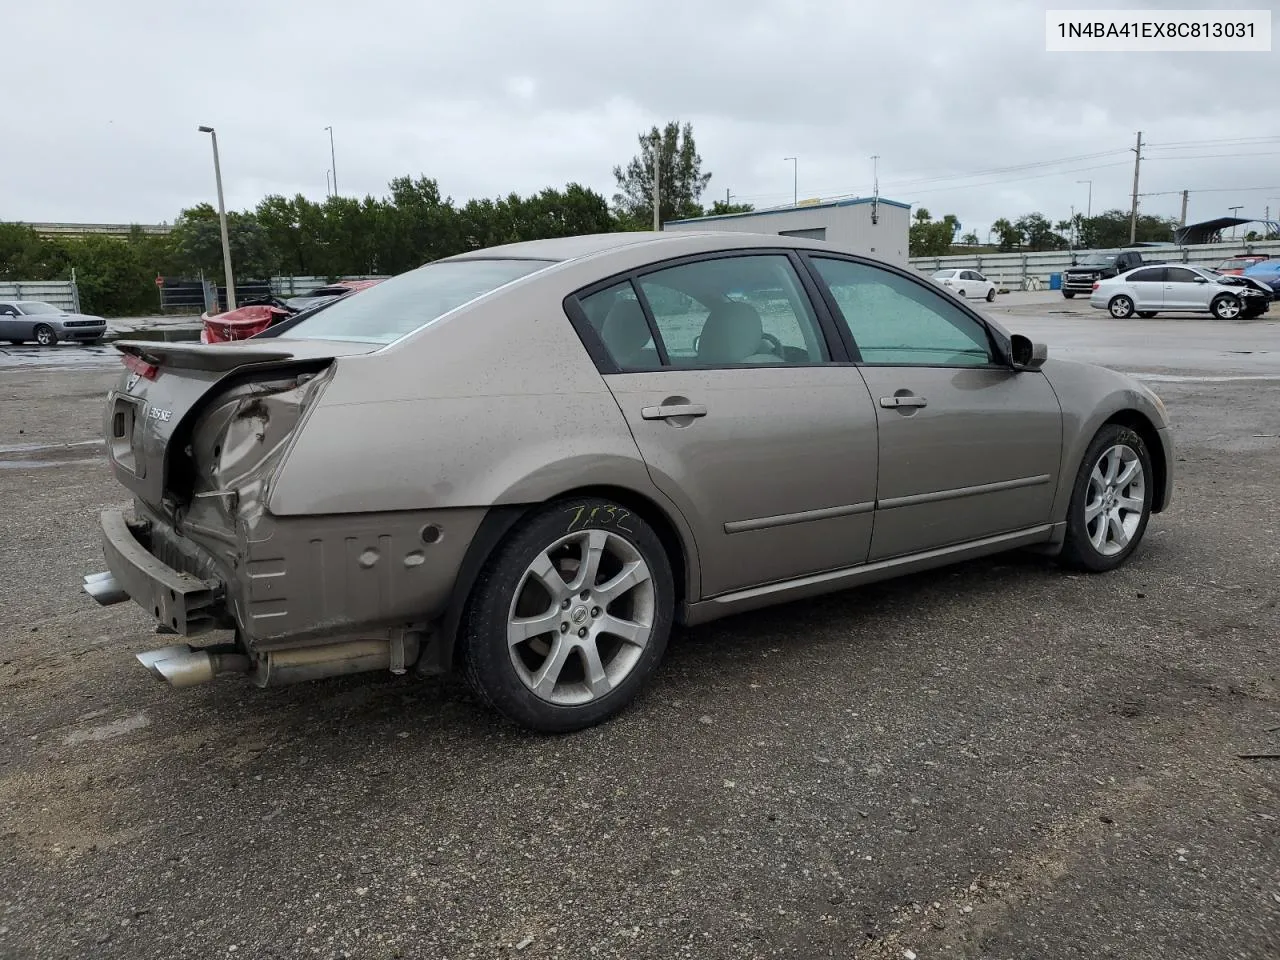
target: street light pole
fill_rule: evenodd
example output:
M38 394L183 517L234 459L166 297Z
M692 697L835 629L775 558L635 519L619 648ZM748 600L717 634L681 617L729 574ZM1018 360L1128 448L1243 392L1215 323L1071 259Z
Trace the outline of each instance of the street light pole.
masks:
M1243 209L1243 205L1239 206L1234 206L1227 208L1232 212L1233 216L1239 210ZM1236 224L1232 224L1232 232L1231 237L1234 239L1236 235Z
M1091 202L1092 180L1082 180L1077 182L1077 184L1088 184L1088 193L1087 206L1086 219L1091 218Z
M338 194L336 175L336 158L334 150L334 146L333 129L331 125L324 128L329 132L329 136L331 145L331 166L333 178L333 194L336 198Z
M788 160L793 162L793 206L798 206L798 157L785 157L784 162Z
M220 227L225 279L227 291L227 311L236 309L235 292L227 223L216 134L214 128L202 125L198 128L200 132L211 134L219 212Z

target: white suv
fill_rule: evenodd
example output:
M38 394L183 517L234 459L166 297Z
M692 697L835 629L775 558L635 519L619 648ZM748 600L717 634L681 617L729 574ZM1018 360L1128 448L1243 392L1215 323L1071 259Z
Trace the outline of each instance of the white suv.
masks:
M1140 267L1094 283L1090 300L1091 307L1107 310L1115 319L1125 319L1135 314L1144 319L1153 317L1159 312L1180 313L1186 312L1209 313L1221 320L1249 319L1267 311L1273 294L1261 284L1244 277L1222 275L1208 269L1187 266L1163 265Z

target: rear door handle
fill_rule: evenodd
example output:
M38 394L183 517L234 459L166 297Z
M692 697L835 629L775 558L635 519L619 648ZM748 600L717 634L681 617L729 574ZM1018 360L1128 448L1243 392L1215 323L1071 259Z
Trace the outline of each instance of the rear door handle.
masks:
M679 417L702 417L707 415L706 405L690 404L666 404L642 408L641 413L642 419L649 420L655 420Z
M914 407L922 408L927 406L927 399L919 396L890 396L879 398L879 405L884 408L891 408Z

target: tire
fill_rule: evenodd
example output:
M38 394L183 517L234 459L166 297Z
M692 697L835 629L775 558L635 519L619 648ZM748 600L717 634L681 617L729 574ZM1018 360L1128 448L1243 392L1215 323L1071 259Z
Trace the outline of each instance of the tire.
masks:
M660 539L645 521L620 504L597 498L553 501L521 520L490 558L473 588L463 619L462 657L465 675L478 696L507 719L539 733L565 733L592 727L621 712L648 683L660 663L669 638L675 606L675 593L671 565ZM595 566L591 579L596 591L572 589L588 545L594 546ZM644 575L610 597L599 592L628 569ZM600 625L628 628L630 641ZM588 672L589 652L594 650L596 671ZM508 643L514 627L522 641Z
M1123 295L1117 295L1108 302L1108 311L1113 318L1118 319L1128 319L1134 312L1134 303L1130 297Z
M57 344L58 340L57 336L53 328L46 324L39 324L34 329L34 337L37 343L42 346L52 346Z
M1072 299L1076 296L1075 292L1063 290L1063 297L1067 299Z
M1137 316L1142 319L1150 319L1156 317L1156 311L1138 311Z
M1211 311L1215 317L1221 320L1234 320L1239 318L1243 309L1240 299L1230 294L1223 294L1215 298L1211 305Z
M985 298L988 303L993 302L996 297L996 291L993 286L988 292Z
M1130 557L1141 541L1150 518L1154 477L1150 453L1140 435L1130 429L1117 424L1107 424L1100 429L1088 447L1077 473L1068 510L1066 535L1059 561L1068 567L1091 572L1105 572L1119 567ZM1118 483L1135 462L1139 466L1132 477L1122 485Z
M966 298L967 295L965 290L961 288L958 292L958 296L962 298Z

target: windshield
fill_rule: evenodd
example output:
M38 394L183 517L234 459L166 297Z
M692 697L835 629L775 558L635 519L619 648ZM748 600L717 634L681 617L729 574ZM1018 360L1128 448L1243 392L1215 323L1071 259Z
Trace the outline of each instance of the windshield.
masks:
M24 315L50 314L64 312L51 304L41 302L19 302L17 305Z
M343 340L388 344L417 330L450 311L519 278L551 265L555 261L535 260L464 260L432 263L392 278L361 292L360 296L338 299L322 310L307 317L281 334L286 338Z
M1113 265L1116 261L1118 255L1092 255L1081 261L1081 266L1108 266Z

